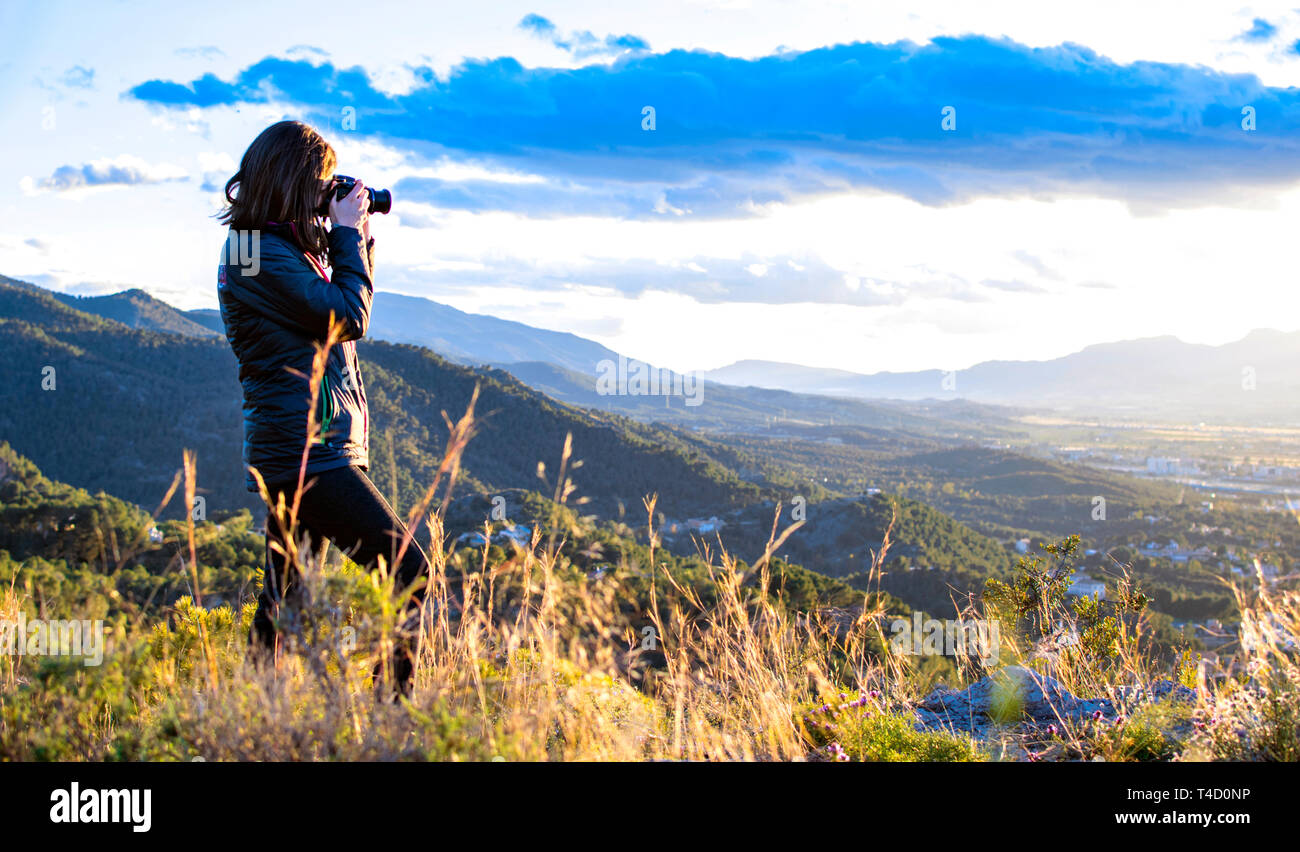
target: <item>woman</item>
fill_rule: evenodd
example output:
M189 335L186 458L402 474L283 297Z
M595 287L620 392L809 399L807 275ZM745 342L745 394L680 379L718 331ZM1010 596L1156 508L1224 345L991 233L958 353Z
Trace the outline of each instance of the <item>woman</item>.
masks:
M331 146L310 125L287 120L268 127L251 144L225 189L227 204L219 219L231 228L217 283L225 333L237 359L244 398L244 459L249 490L257 490L253 469L264 479L273 507L282 493L290 506L302 479L297 531L318 545L330 540L359 564L371 568L380 556L397 569L398 584L406 589L428 574L428 560L414 540L402 547L408 530L368 477L368 409L354 342L366 334L372 301L374 246L367 213L368 197L361 181L342 199L335 198L333 175L337 157ZM280 519L272 508L266 523L266 564L251 640L267 649L275 649L281 606L297 582L295 566L272 543L284 540ZM343 327L341 342L331 347L317 394L318 437L307 447L313 356L328 334L331 318ZM393 663L396 685L407 692L413 666L408 652L400 651ZM331 228L325 230L322 212L327 204Z

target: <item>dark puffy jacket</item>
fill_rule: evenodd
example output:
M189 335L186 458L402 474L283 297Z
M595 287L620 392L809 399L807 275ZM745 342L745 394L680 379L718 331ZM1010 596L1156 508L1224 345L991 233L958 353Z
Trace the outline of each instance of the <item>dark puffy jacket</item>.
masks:
M321 438L309 448L308 475L346 465L368 466L368 414L366 398L354 344L366 334L373 297L373 238L367 246L357 228L334 226L328 234L331 275L293 244L289 225L269 225L259 232L230 232L222 257L218 279L218 296L227 338L237 358L244 399L243 463L257 469L268 483L282 483L297 477L306 440L310 397L309 380L316 343L325 339L331 313L346 326L341 342L330 350L316 409ZM245 479L249 491L257 488L250 472Z

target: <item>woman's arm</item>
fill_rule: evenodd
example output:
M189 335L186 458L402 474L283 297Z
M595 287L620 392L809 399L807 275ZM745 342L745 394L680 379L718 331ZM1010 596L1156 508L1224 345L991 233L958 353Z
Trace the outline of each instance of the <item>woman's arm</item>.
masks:
M239 274L239 267L229 267L227 278L233 296L251 309L282 325L295 329L318 340L326 338L331 316L345 324L342 340L361 339L367 333L373 294L373 286L361 233L353 227L337 225L328 234L333 280L322 278L295 247L284 241L272 238L261 240L259 271L253 277Z
M371 275L371 279L373 284L375 248L374 250L375 242L370 233L369 222L368 215L362 225L362 235L365 243L367 264Z

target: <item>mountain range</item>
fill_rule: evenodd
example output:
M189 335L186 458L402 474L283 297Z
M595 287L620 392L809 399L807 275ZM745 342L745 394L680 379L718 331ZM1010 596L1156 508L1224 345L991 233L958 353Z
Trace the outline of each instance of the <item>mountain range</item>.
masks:
M135 329L175 333L193 337L211 337L224 336L224 330L218 310L181 311L139 289L131 289L117 293L97 296L80 296L50 291L52 296L72 308L119 322Z
M182 448L197 451L201 492L211 510L257 507L257 499L243 487L241 394L234 358L226 341L215 336L138 329L75 308L35 285L0 277L0 362L7 380L0 387L0 436L52 477L92 491L102 490L151 509L157 505L180 465ZM548 398L503 371L455 364L422 347L366 340L359 345L371 415L371 475L394 503L407 510L434 479L447 434L444 416L459 418L478 387L477 433L464 456L463 490L481 493L512 486L551 492L567 435L583 468L569 471L578 496L591 501L590 510L614 516L622 506L639 512L642 496L658 492L664 510L685 515L745 504L764 496L763 484L748 482L665 429L609 413L582 410Z
M461 310L421 297L379 291L375 296L370 338L423 346L456 363L502 367L524 382L561 400L645 419L686 424L696 428L767 428L779 421L903 426L918 401L926 401L922 419L968 424L976 420L985 435L1018 412L997 406L1141 418L1236 422L1293 421L1300 413L1300 332L1254 330L1240 340L1218 346L1189 343L1167 336L1095 344L1060 358L1041 361L987 361L953 373L937 370L865 373L772 361L746 360L697 374L705 381L710 406L687 407L680 398L598 394L596 388L597 364L620 359L616 351L580 336ZM181 311L136 288L111 295L88 297L51 294L66 305L140 329L207 337L223 334L219 312L209 309ZM833 397L845 402L827 403L814 398ZM945 409L942 403L965 402Z
M1184 420L1253 420L1261 417L1277 420L1295 420L1300 411L1300 332L1254 330L1240 340L1217 346L1187 343L1170 336L1095 344L1064 357L1043 361L987 361L953 373L935 370L865 374L769 361L742 361L702 374L714 382L856 398L928 399L963 398L978 402L1097 413L1160 417Z
M375 294L369 335L376 339L424 346L451 360L472 365L486 364L503 365L518 362L544 362L581 373L592 374L600 361L618 359L618 354L604 346L573 334L547 330L487 315L467 313L429 299L380 291Z
M784 390L711 384L699 391L705 405L689 405L683 396L642 396L598 393L596 365L605 360L618 362L619 354L601 345L570 334L545 330L485 315L471 314L423 298L380 292L375 297L368 339L427 347L446 360L467 366L491 366L506 370L518 380L555 399L575 405L614 412L646 422L672 423L694 429L775 430L848 423L910 435L972 440L1004 433L1015 411L969 404L960 400L912 402L831 398L820 394L799 394ZM182 311L138 289L94 297L79 297L48 290L0 275L0 283L44 293L70 307L144 331L166 332L206 339L225 336L219 311L208 309Z

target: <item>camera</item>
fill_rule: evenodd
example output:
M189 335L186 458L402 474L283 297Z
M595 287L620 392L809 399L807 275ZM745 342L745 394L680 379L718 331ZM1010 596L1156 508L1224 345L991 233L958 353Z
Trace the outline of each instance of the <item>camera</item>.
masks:
M392 200L391 191L367 187L366 192L369 198L368 213L388 214L391 209ZM334 188L334 198L340 200L353 191L357 179L344 175L337 174L332 177ZM320 215L327 216L329 212L329 199L327 198L318 211Z

